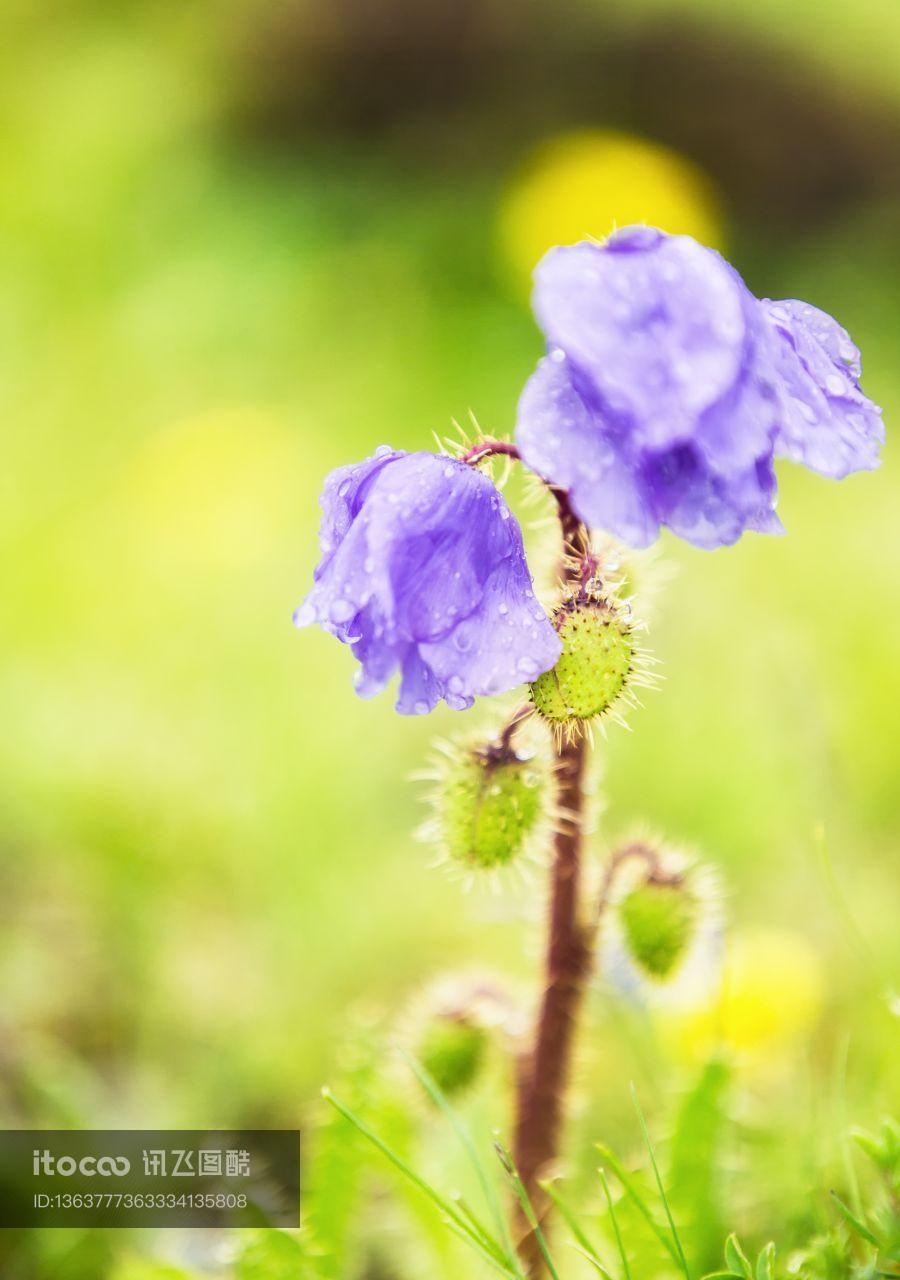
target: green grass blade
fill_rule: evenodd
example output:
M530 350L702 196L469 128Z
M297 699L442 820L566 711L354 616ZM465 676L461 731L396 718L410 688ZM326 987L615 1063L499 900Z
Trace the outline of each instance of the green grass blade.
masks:
M322 1090L323 1098L341 1114L384 1155L387 1160L441 1210L450 1223L482 1254L486 1252L482 1239L492 1239L481 1223L477 1231L452 1203L433 1188L396 1152L356 1114L342 1103L327 1088ZM504 1259L499 1265L514 1280L520 1280L521 1272L511 1270ZM503 1258L502 1248L497 1241L491 1241L498 1255L494 1260Z
M600 1168L598 1172L605 1196L610 1217L613 1227L617 1246L622 1264L625 1280L632 1280L630 1268L613 1201L607 1177L604 1170Z
M596 1144L597 1149L603 1159L612 1169L625 1191L662 1245L672 1258L675 1263L680 1265L678 1254L670 1238L655 1220L650 1209L640 1192L635 1185L634 1180L611 1149L602 1144Z
M541 1184L557 1210L565 1222L582 1251L596 1262L600 1261L597 1251L588 1238L580 1224L574 1211L555 1188L551 1182Z
M850 1227L863 1239L877 1248L882 1249L882 1243L869 1227L856 1216L833 1190L831 1196L840 1212Z
M678 1261L684 1273L686 1280L691 1280L690 1269L674 1222L665 1188L660 1173L644 1116L633 1084L631 1090L633 1103L636 1110L660 1195L675 1245Z
M613 1280L611 1273L607 1270L595 1255L578 1245L572 1247L593 1266L597 1272L603 1276L605 1280Z
M480 1255L483 1260L510 1280L517 1280L522 1272L512 1272L505 1263L492 1253L487 1250L452 1220L448 1220L445 1225L448 1230Z
M495 1141L495 1148L503 1166L509 1177L516 1195L537 1242L552 1280L560 1280L544 1234L541 1229L535 1212L511 1155L500 1141Z
M434 1079L421 1063L405 1050L400 1049L400 1054L413 1072L422 1087L449 1122L468 1157L477 1177L487 1205L497 1227L507 1260L520 1276L524 1279L512 1241L507 1222L498 1194L479 1156L470 1133L449 1101Z
M509 1262L498 1242L491 1237L473 1211L462 1197L454 1196L450 1200L458 1209L460 1213L469 1223L473 1230L480 1238L484 1247L490 1251L496 1254L498 1260L508 1267Z

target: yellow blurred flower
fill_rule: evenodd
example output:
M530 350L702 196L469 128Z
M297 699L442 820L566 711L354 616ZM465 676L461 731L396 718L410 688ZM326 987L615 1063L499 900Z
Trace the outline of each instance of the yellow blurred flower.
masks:
M561 135L539 146L505 193L499 212L500 249L518 284L527 285L537 262L550 247L589 238L605 238L617 227L644 222L672 233L688 233L707 246L722 247L724 241L722 211L713 184L696 164L667 147L624 133L608 130L587 130Z
M740 933L728 944L718 985L682 993L679 1003L662 1011L663 1032L677 1052L693 1060L704 1059L723 1047L746 1061L784 1059L808 1036L820 1012L824 993L824 975L816 952L802 936L791 932L769 930Z

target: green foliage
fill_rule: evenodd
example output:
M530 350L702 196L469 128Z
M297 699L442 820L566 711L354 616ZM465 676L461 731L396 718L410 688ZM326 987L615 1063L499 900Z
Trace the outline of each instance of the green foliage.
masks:
M134 1256L127 1256L118 1260L112 1273L111 1280L192 1280L193 1273L179 1266ZM270 1277L258 1276L239 1277L239 1280L282 1280L275 1274Z
M234 1272L234 1280L312 1280L316 1277L339 1273L318 1270L322 1260L311 1258L300 1236L278 1229L244 1233Z
M726 1269L708 1273L704 1280L723 1280L727 1277L733 1277L737 1280L775 1280L775 1263L776 1253L774 1244L770 1242L759 1252L754 1265L747 1256L736 1234L732 1233L726 1240L724 1251Z
M714 1060L704 1066L694 1086L685 1094L677 1110L669 1154L668 1180L673 1201L677 1208L688 1255L694 1267L701 1272L715 1265L725 1228L726 1189L723 1168L723 1145L729 1123L727 1108L732 1071L724 1061Z

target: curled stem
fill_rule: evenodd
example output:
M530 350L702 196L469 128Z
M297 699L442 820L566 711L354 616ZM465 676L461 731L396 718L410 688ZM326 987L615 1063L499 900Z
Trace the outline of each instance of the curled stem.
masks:
M656 884L676 884L682 881L682 872L667 871L663 866L658 851L652 846L638 840L621 846L613 852L606 865L598 894L596 917L598 924L611 902L612 892L617 875L624 865L630 861L638 860L644 863L649 880Z
M589 535L572 508L567 491L552 485L545 481L545 485L556 501L565 551L576 558L581 566L579 575L582 586L586 585L596 568L596 562L590 551ZM461 455L461 461L472 466L492 456L504 456L522 462L521 453L514 443L485 437Z

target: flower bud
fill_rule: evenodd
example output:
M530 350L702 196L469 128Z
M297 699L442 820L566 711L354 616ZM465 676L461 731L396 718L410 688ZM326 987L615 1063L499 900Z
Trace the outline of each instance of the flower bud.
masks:
M432 1017L422 1031L416 1057L443 1093L450 1097L462 1092L472 1084L477 1077L483 1064L488 1046L488 1032L484 1027L460 1014L439 1014Z
M582 592L562 605L555 614L554 623L563 645L563 653L553 668L540 676L530 686L532 701L539 714L556 725L568 725L593 720L608 713L615 703L627 695L627 688L641 654L635 643L633 624L626 609L614 602L597 595Z
M659 981L668 979L684 957L693 939L699 915L699 902L684 877L658 878L652 875L630 891L619 904L618 913L626 947L633 962L646 976Z
M491 870L507 866L521 854L541 815L544 776L533 760L517 754L511 747L492 747L467 751L449 763L439 785L437 800L441 844L454 860L473 870Z

